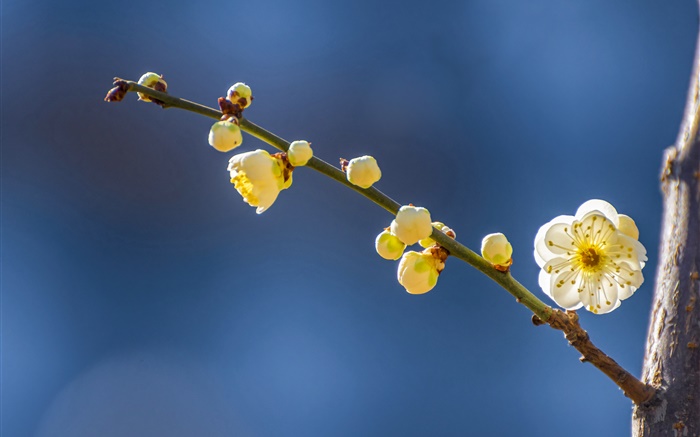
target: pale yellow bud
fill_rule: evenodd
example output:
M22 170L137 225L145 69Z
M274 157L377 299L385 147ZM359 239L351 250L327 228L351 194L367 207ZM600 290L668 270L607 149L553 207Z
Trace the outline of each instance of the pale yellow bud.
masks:
M160 83L163 90L167 90L167 84L163 78L159 75L153 72L149 72L143 75L142 75L137 84L150 88L155 88L156 84ZM150 102L152 101L150 97L142 93L138 92L137 94L140 100L146 102Z
M502 267L508 267L512 262L512 247L503 233L494 233L486 236L482 239L481 253L483 258L495 266Z
M228 152L239 146L242 142L242 136L240 128L237 124L228 120L215 122L212 126L209 133L208 140L209 144L217 150L223 152Z
M288 158L291 165L295 167L304 166L311 159L313 155L313 151L308 142L299 140L301 141L295 141L291 143L287 153Z
M377 161L371 156L362 156L349 161L346 171L346 176L348 181L355 185L365 189L369 188L381 178L381 171L378 166Z
M412 245L423 239L428 238L432 232L432 227L430 214L427 209L420 207L416 207L408 205L404 205L400 209L396 217L391 224L391 233L398 237L405 245Z
M378 254L383 258L389 260L396 260L401 257L406 247L406 245L399 240L396 236L385 230L376 237L375 244L375 248Z
M248 108L252 102L252 92L251 88L242 82L238 82L229 88L227 95L227 99L233 103L236 103L240 105L242 109Z
M440 272L444 266L442 262L429 253L410 251L405 253L402 257L398 267L397 276L398 281L406 290L409 294L423 294L435 287Z
M454 231L442 223L440 222L432 222L432 226L454 239L456 235ZM436 244L436 243L432 238L428 237L419 241L419 245L424 248L430 247Z

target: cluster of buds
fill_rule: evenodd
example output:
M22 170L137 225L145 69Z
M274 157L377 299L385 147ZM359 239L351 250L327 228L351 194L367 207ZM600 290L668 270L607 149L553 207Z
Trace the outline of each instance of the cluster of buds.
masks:
M632 296L644 281L642 271L647 260L646 249L639 241L639 231L633 219L617 212L610 203L593 198L581 205L573 216L560 215L541 227L535 238L535 260L541 269L538 282L543 291L560 306L568 310L585 309L596 314L605 314L619 307L622 301ZM375 238L375 249L383 259L399 260L397 280L410 294L423 294L434 288L450 253L432 238L434 232L441 232L454 239L456 233L441 222L433 222L427 209L410 205L401 206L393 222ZM314 155L308 141L299 140L291 143L286 152L272 154L260 149L235 155L229 161L230 181L246 203L256 208L258 215L268 209L275 201L281 191L291 187L293 168L306 165ZM217 99L223 117L210 128L208 142L217 151L228 152L243 144L240 123L243 111L251 105L253 98L251 88L239 81L228 89L226 96ZM367 190L382 177L375 157L362 156L350 160L340 159L341 168L350 184ZM481 256L498 271L507 273L512 263L513 248L503 233L492 233L482 239ZM163 93L167 93L167 84L161 75L149 71L138 80L139 100L165 106L164 102L143 93L145 87ZM105 97L106 101L121 101L134 84L115 77L114 86ZM405 252L406 247L418 243L425 250Z
M275 201L281 191L290 187L292 183L292 173L295 167L304 166L314 156L309 142L300 140L291 143L287 152L271 154L264 150L260 149L253 151L237 154L230 158L228 166L230 181L246 203L256 208L256 213L260 214L268 209ZM230 87L225 97L218 98L219 106L223 114L222 119L214 124L210 129L208 139L209 144L219 152L229 152L242 144L242 135L239 121L245 108L249 107L253 99L251 88L242 82L238 82Z
M411 294L423 294L433 289L437 283L438 276L444 268L448 253L447 251L430 238L434 227L452 238L455 238L455 232L440 222L431 222L431 216L427 209L410 205L401 207L391 225L378 235L375 241L375 249L382 258L390 260L396 260L400 258L397 274L398 282ZM411 251L404 253L406 247L417 243L426 249L421 252Z
M218 151L223 152L229 152L242 144L242 136L239 121L242 115L243 109L247 108L251 103L253 99L252 92L249 86L243 83L239 82L230 87L225 98L219 98L218 102L223 115L221 121L215 123L210 130L208 140L209 144Z

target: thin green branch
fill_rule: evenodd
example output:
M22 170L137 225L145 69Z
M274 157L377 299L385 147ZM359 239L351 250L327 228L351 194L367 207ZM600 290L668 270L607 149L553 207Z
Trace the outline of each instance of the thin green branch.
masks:
M595 346L590 340L587 333L580 326L575 312L564 313L547 305L511 276L509 272L499 272L487 261L468 248L437 229L433 229L431 238L448 250L451 255L469 264L499 284L534 314L533 320L536 324L547 323L553 328L563 331L569 343L582 353L581 361L588 361L601 370L615 382L634 403L641 404L648 401L654 395L654 389L638 380ZM157 91L130 81L115 79L118 86L113 90L139 92L159 101L163 108L175 107L193 112L218 120L223 116L222 112L206 106ZM396 215L401 205L374 187L363 189L350 183L344 172L319 158L314 157L305 165L358 192L389 212ZM240 118L239 123L242 130L282 151L287 151L291 143L244 118ZM105 100L112 101L122 100L123 94L117 98L110 99L111 92Z

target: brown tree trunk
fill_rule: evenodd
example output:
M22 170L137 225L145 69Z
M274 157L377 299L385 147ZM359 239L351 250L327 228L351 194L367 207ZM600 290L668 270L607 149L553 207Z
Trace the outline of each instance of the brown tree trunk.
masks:
M676 144L666 150L661 176L664 208L657 276L644 362L642 380L659 389L658 393L649 403L634 408L632 433L634 437L669 436L700 437L700 280L699 276L700 266L700 139L698 128L700 117L698 80L700 57L700 42L696 54L685 114Z

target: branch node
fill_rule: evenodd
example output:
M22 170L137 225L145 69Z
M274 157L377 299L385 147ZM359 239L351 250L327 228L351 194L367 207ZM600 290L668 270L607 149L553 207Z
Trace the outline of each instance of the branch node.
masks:
M547 323L543 321L543 320L536 315L533 314L531 320L534 326L541 326Z

